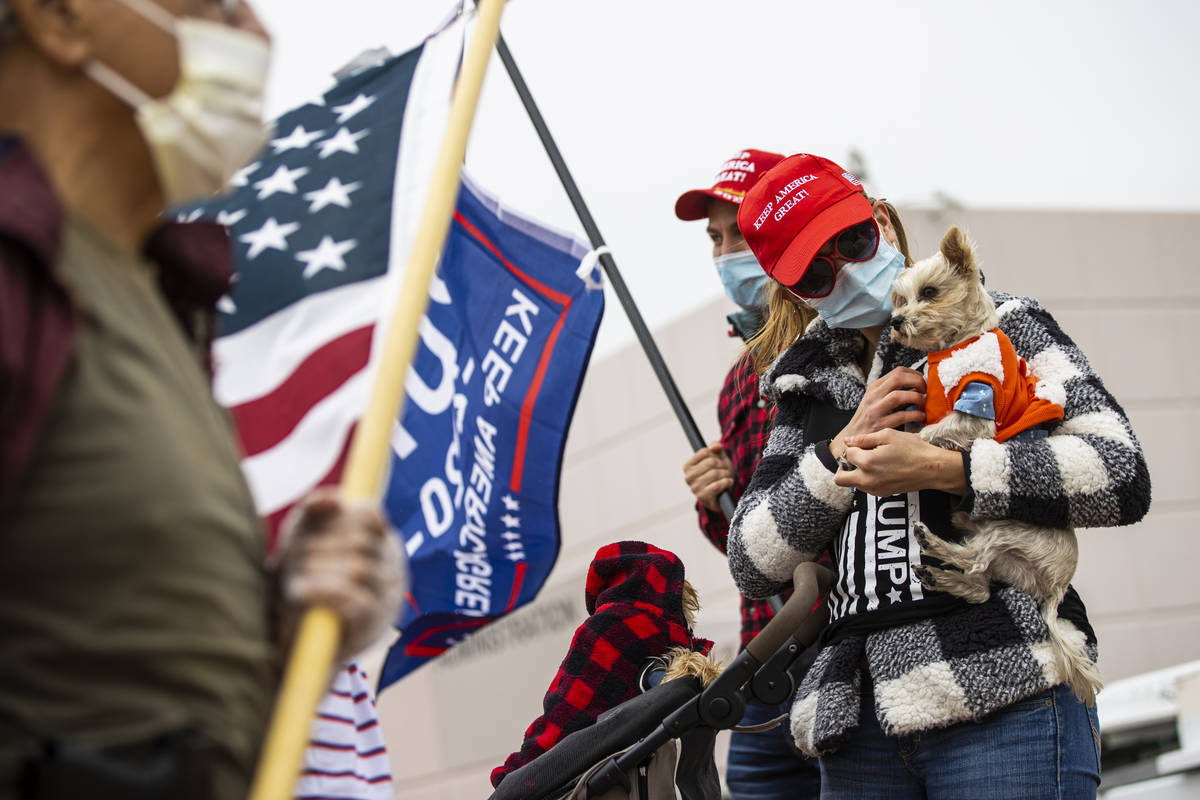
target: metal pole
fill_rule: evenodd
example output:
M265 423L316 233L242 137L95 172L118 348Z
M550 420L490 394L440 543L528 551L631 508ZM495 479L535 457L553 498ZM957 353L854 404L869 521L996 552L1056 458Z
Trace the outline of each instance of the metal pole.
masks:
M599 261L630 322L658 380L694 451L703 449L706 444L686 404L611 255L606 251L600 254ZM560 152L501 34L496 45L498 53L587 235L592 248L599 249L606 244L580 193ZM718 499L722 512L731 521L734 511L734 503L728 491L723 491Z

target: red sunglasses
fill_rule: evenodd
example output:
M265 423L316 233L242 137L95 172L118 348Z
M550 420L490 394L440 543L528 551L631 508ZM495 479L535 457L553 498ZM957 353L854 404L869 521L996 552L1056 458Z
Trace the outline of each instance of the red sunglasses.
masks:
M877 253L880 237L878 226L873 218L843 230L830 240L833 246L832 254L815 256L797 282L787 287L793 293L803 298L821 298L830 294L835 286L837 269L834 259L852 262L860 262L870 260Z

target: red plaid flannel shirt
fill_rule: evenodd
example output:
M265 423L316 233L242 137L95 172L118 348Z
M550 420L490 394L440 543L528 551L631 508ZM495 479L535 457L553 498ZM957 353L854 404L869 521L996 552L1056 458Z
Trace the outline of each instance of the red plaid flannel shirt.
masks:
M733 476L732 498L736 504L750 482L762 451L766 445L774 414L774 407L761 397L758 388L759 380L747 355L743 354L728 373L718 399L718 415L721 431L721 441L732 462ZM741 643L743 647L760 631L774 615L767 600L754 600L741 596L742 623L741 628ZM720 511L712 512L697 502L700 527L707 538L724 553L728 535L728 522Z
M495 788L506 775L547 751L564 736L593 724L602 712L638 695L637 677L650 658L664 654L672 647L683 646L705 654L712 648L709 640L693 638L684 618L682 603L684 568L677 555L645 543L626 541L600 547L588 571L585 596L589 616L577 630L567 653L543 700L544 713L528 727L522 747L491 772L491 782Z

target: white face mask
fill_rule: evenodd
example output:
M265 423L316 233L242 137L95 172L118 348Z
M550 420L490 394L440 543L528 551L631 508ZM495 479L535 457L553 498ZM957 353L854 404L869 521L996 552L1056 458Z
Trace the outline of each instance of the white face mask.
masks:
M95 60L83 68L93 80L136 109L136 121L151 153L166 203L171 204L215 193L266 144L269 133L262 121L262 99L270 55L269 43L254 34L211 21L193 18L176 18L157 4L143 0L121 0L125 5L176 37L180 59L180 76L176 86L165 98L153 99L116 72Z

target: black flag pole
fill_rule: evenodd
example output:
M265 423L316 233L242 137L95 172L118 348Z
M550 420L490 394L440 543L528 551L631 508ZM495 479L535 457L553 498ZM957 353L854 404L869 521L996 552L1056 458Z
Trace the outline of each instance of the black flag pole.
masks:
M693 450L705 448L706 443L629 291L581 194L515 62L502 34L499 34L496 45L497 51L506 70L594 250L598 251L599 261L630 322L641 345ZM718 498L719 505L727 520L731 521L734 513L734 503L731 495L727 490L721 492ZM782 599L776 594L767 599L773 610L778 612L782 606Z
M699 450L705 447L706 443L630 293L578 188L503 38L500 34L496 45L498 53L511 80L584 229L592 247L599 252L599 261L630 322L641 345L693 449ZM729 492L724 490L718 498L721 509L727 519L732 519L735 505Z

